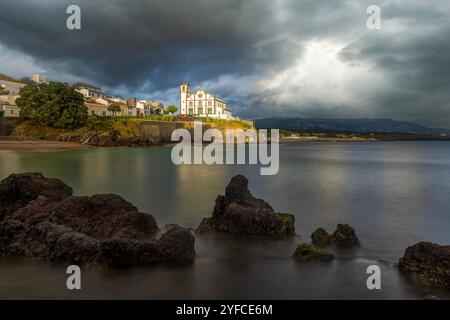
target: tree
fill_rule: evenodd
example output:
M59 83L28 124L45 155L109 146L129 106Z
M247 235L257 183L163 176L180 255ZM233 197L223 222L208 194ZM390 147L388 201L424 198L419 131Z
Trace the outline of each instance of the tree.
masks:
M40 84L35 83L31 83L20 89L20 97L15 101L21 110L21 117L46 126L65 129L74 129L86 125L88 108L84 104L84 99L82 95L63 83L55 82L51 82L48 84L44 83Z
M114 115L116 115L116 114L121 112L121 108L120 107L117 103L112 103L114 104L109 105L107 110L110 112Z
M173 114L177 112L178 108L174 105L169 105L167 108L167 112L171 114Z
M300 136L304 136L305 134L305 128L303 122L300 126L299 131Z

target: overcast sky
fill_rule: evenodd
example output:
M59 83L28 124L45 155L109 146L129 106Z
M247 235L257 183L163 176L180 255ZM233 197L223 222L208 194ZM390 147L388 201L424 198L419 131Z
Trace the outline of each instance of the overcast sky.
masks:
M84 81L101 87L110 94L161 100L167 104L178 102L178 84L183 81L190 81L193 87L201 86L227 101L231 110L242 117L257 118L272 116L369 117L412 121L427 125L450 128L450 0L419 1L415 0L349 0L343 1L325 0L112 0L0 0L0 73L18 77L28 76L34 72L43 72L49 80L76 82ZM71 31L66 28L66 7L75 3L81 7L81 30ZM381 7L381 30L368 30L366 8L373 3Z

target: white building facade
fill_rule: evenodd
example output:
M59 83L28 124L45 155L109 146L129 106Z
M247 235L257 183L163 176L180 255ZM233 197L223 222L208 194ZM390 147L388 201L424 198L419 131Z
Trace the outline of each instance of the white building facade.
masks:
M164 107L162 103L151 101L144 100L140 100L136 102L137 117L138 116L150 116L160 114L162 114L164 110Z
M21 88L25 87L26 83L23 82L18 80L6 79L0 77L0 90L8 91L7 92L7 94L13 96L18 96Z
M225 102L201 88L197 89L194 93L191 93L191 88L189 83L182 83L180 86L180 105L179 110L181 115L196 117L212 118L228 120L233 119L232 112L228 110Z
M45 82L45 79L43 75L41 74L33 74L32 77L32 81L34 81L36 83L41 84Z
M106 99L107 97L107 95L97 88L85 86L83 87L80 86L80 87L75 88L75 92L76 91L82 94L85 98L96 99L100 98L102 99Z

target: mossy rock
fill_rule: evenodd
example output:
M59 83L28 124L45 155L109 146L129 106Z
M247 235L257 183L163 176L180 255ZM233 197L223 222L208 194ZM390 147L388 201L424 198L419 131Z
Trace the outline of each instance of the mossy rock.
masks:
M347 224L338 224L337 227L336 231L331 235L331 237L334 243L338 246L343 247L360 246L360 242L357 236L355 231L352 227Z
M450 246L442 246L437 244L426 242L420 242L407 248L402 258L400 258L398 265L399 269L411 279L415 283L428 287L439 288L450 292Z
M330 245L332 241L332 237L331 236L326 230L322 228L318 228L317 230L313 232L311 236L312 242L314 245L319 246L325 246Z
M330 261L334 259L334 255L322 249L311 244L300 244L296 249L293 255L293 256L296 260L300 262L315 261L320 261L325 262Z
M279 227L278 234L283 235L291 235L295 234L295 218L293 215L285 213L276 213L280 222Z

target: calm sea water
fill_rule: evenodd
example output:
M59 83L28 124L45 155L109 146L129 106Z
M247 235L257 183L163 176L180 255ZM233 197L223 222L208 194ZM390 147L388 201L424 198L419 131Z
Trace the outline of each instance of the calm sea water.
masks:
M276 211L292 213L296 218L297 237L280 240L258 240L219 235L197 236L196 244L197 258L191 266L155 266L113 270L83 270L81 291L68 291L65 287L66 277L64 265L31 262L20 259L0 259L0 298L141 298L216 299L221 298L294 299L421 299L431 293L447 298L443 293L426 291L409 283L392 264L401 257L406 247L420 241L430 241L442 244L450 244L450 142L381 142L377 143L285 143L280 146L280 170L277 176L259 176L259 167L242 165L230 166L211 166L203 165L173 166L170 159L171 148L99 149L53 153L19 153L0 150L0 179L14 172L39 171L50 177L60 178L73 187L76 195L89 195L97 193L117 193L137 206L141 211L151 213L161 226L172 223L195 228L203 217L210 216L217 195L222 194L231 177L241 173L249 178L252 194L271 203ZM362 244L360 249L333 251L338 259L328 264L297 264L291 257L296 245L308 241L311 233L319 226L333 232L337 223L348 223L355 228ZM366 286L366 268L372 264L380 265L382 273L382 290L370 292Z

